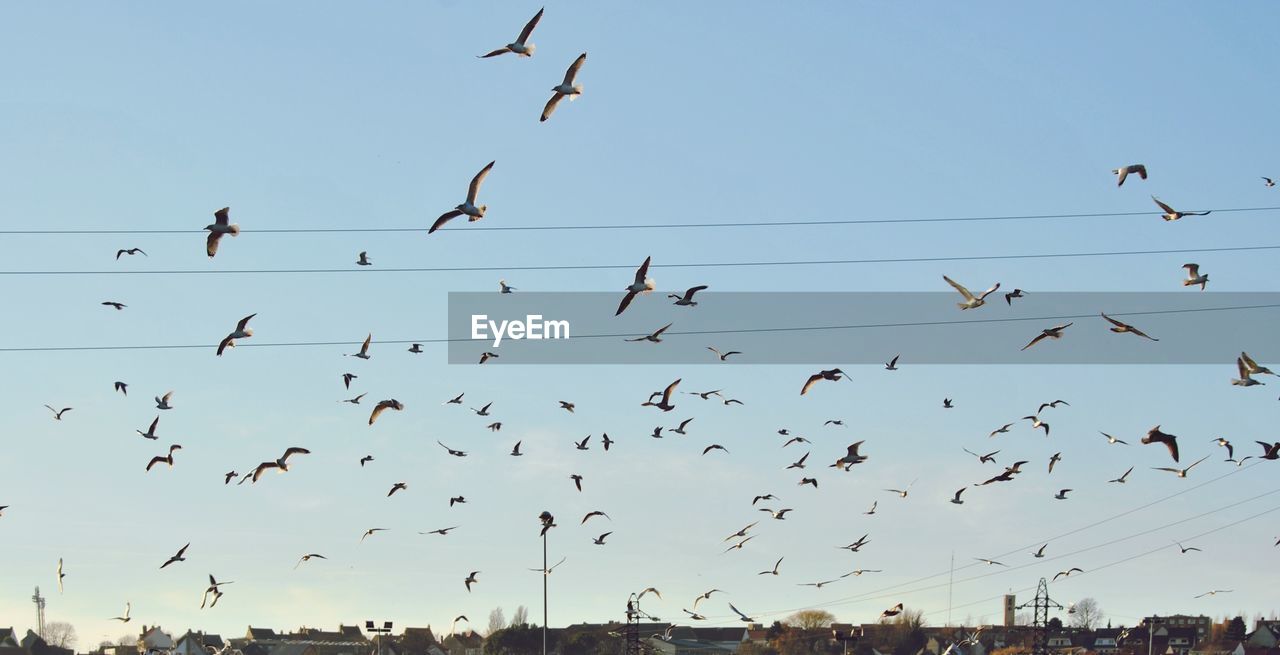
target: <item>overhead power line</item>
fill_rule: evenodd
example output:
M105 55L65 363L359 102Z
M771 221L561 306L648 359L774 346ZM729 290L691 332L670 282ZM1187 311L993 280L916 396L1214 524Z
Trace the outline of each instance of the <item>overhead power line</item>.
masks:
M667 337L682 336L848 330L939 326L1038 321L1053 321L1098 318L1098 313L1038 316L966 319L940 321L892 322L816 326L795 326L693 330L683 331L671 330L664 333ZM99 346L56 346L0 347L0 353L14 352L102 351L212 349L218 344L158 344ZM1272 309L1280 309L1280 303L1265 304L1120 312L1110 312L1109 316L1122 317ZM318 347L323 346L359 346L364 342L358 339L349 341L241 342L234 347L245 348ZM378 340L370 341L371 345L392 345L460 343L478 341L468 337L438 338ZM645 334L633 332L579 335L570 338L574 340L637 337Z
M968 216L905 218L745 221L709 222L557 225L476 225L464 227L443 228L439 231L474 232L517 231L574 231L727 228L859 225L1046 220L1145 216L1158 217L1164 212L1158 211L1117 212ZM92 228L52 229L19 229L0 230L0 235L175 235L204 233L203 229L96 229ZM410 227L322 227L241 229L242 234L363 233L425 232L429 224L425 220L422 225ZM1209 209L1215 213L1242 213L1280 210L1277 206Z
M520 265L456 267L419 267L381 268L370 266L351 268L240 269L88 270L16 270L0 271L1 276L155 275L229 275L431 273L536 271L601 270L635 270L635 264L567 264L563 265ZM1280 245L1204 247L1199 248L1016 254L853 259L662 263L653 263L651 269L816 266L907 263L985 261L1189 254L1280 250Z

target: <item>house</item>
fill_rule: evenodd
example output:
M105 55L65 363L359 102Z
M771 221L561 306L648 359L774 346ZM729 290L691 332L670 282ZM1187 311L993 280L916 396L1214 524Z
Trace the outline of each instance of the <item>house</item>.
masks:
M443 640L442 645L445 651L449 655L481 655L483 644L483 638L471 629L467 631L451 634Z
M8 628L0 628L0 655L26 655L19 643L12 627Z
M1275 648L1280 642L1280 621L1273 621L1259 620L1255 626L1255 630L1246 637L1246 648L1254 647L1259 648Z
M35 633L28 629L26 636L19 643L19 648L23 651L25 655L74 655L73 651L70 649L49 645L45 640Z
M207 655L221 650L227 645L219 635L187 630L175 643L172 651L174 655Z
M159 652L166 653L172 650L175 644L173 638L162 630L160 626L153 626L149 627L144 624L142 633L138 640L136 647L137 652L141 655L145 655Z

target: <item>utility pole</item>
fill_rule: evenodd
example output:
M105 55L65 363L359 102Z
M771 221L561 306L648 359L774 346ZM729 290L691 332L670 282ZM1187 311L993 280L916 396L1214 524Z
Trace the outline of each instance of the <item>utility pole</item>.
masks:
M37 608L37 615L38 635L43 639L45 636L45 625L44 612L46 604L46 599L40 595L39 587L37 586L31 599Z
M1047 640L1047 632L1048 612L1050 608L1062 610L1063 606L1052 600L1048 594L1046 578L1041 578L1038 586L1036 595L1030 604L1026 603L1019 605L1016 609L1024 609L1030 605L1034 612L1033 625L1033 655L1048 655Z
M555 527L554 516L548 511L544 511L538 516L542 526L540 534L543 548L543 600L544 618L542 628L542 655L547 655L548 627L548 584L549 572L547 568L547 534L551 528Z

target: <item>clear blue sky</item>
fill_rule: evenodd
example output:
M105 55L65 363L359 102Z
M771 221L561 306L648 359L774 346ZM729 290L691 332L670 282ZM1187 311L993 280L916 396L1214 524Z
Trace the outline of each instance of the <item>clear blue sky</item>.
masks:
M651 254L660 289L707 284L714 290L942 290L942 273L984 289L992 280L1034 291L1177 290L1187 256L781 268L661 269L664 262L973 255L1277 244L1276 213L1221 213L1167 225L1153 216L990 223L628 231L424 233L435 216L461 201L473 173L497 159L483 192L489 226L1150 211L1152 192L1179 208L1278 206L1259 175L1279 177L1274 4L1115 4L676 3L548 5L532 60L474 58L513 39L539 4L399 3L231 3L211 7L50 3L0 7L0 223L6 228L200 229L222 205L243 228L423 227L423 234L240 234L208 262L201 235L3 236L3 270L344 268L366 249L377 267L638 263ZM716 624L732 624L726 600L768 622L795 608L824 605L843 620L868 621L899 600L946 622L947 590L907 581L1025 546L1232 471L1210 439L1222 434L1250 454L1254 438L1275 440L1276 387L1231 388L1232 367L906 367L895 376L864 366L845 384L794 395L809 367L447 367L442 346L417 356L376 344L370 362L341 357L355 348L241 348L218 360L206 350L7 354L0 431L7 435L0 498L0 624L32 624L31 587L49 596L48 619L75 623L83 649L124 632L110 618L131 600L135 622L240 634L249 623L281 629L377 619L442 628L458 613L482 623L490 607L525 605L540 622L538 511L561 517L553 536L552 624L621 619L626 593L656 585L667 599L647 609L670 620L707 588L730 592L699 607ZM625 271L378 275L3 277L9 346L215 343L249 312L259 341L420 339L443 336L446 291L495 289L498 277L527 290L616 290L629 282ZM1274 590L1256 565L1276 556L1274 513L1193 541L1205 552L1182 555L1170 544L1277 506L1270 495L1118 544L969 582L983 568L957 570L952 619L999 620L999 595L1071 566L1091 570L1168 543L1168 549L1053 585L1063 602L1091 595L1120 623L1154 612L1220 615L1274 610ZM1051 557L1150 530L1276 489L1271 461L1195 492L1049 544ZM659 417L634 401L678 376L688 389L727 388L745 407L682 399L665 424L696 415L689 437L647 438ZM1214 290L1277 291L1273 254L1197 254ZM1184 462L1212 454L1186 481L1154 470L1168 461L1157 447L1107 446L1098 429L1135 442L1156 422L1183 438ZM957 487L995 474L961 447L1034 462L1014 484L969 491L961 508L945 502ZM785 522L763 521L745 549L721 555L720 538L761 517L748 503L768 491L796 510ZM252 487L223 487L220 474L273 458L294 444L314 452ZM811 437L821 491L798 487L776 428ZM582 51L584 96L538 124L549 90ZM1050 440L1022 425L995 440L985 434L1057 397L1072 405L1047 412ZM366 427L368 408L335 403L360 391L408 405ZM821 466L861 438L871 461L840 476ZM137 437L156 414L148 398L172 389L176 408L162 416L159 443ZM439 404L463 390L474 405L493 400L497 435L467 409ZM235 581L214 611L196 609L207 574ZM619 442L612 452L572 450L570 440L606 431ZM147 460L173 442L184 445L173 470L142 472ZM1116 189L1110 168L1144 162L1152 177ZM861 567L885 570L816 590L798 586ZM869 531L873 543L856 556L834 548ZM158 572L158 564L189 540L188 561ZM133 245L151 256L114 262L115 250ZM55 592L56 559L66 558L66 594ZM906 501L881 491L919 479ZM54 423L43 404L76 408ZM461 581L471 569L484 572L469 595ZM782 577L756 577L783 555ZM339 385L343 371L360 374L350 394ZM614 518L575 525L593 508ZM436 439L473 455L449 459ZM1064 460L1046 477L1045 459L1060 450ZM330 557L291 569L306 551ZM128 399L112 393L114 379L131 383ZM460 524L448 538L416 532ZM1126 486L1104 483L1135 465ZM573 491L570 472L586 476L584 493ZM699 457L715 441L733 452ZM369 527L391 528L359 545ZM1193 601L1210 588L1235 592ZM505 456L518 439L528 456ZM589 537L614 531L603 549ZM1022 548L1007 564L1032 562ZM386 499L395 481L410 489Z

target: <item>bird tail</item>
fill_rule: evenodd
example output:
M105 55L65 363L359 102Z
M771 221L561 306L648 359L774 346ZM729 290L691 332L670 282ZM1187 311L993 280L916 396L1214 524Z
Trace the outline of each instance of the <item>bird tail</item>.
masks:
M238 224L231 224L229 227L229 234L234 237L240 233L240 229Z
M469 216L469 222L474 222L479 220L487 210L487 205L478 205L479 212L482 216Z
M528 57L533 56L536 50L536 44L526 44L526 51L523 56Z
M583 92L584 86L579 84L580 85L574 85L573 88L575 92L574 94L568 96L568 101L572 102Z

